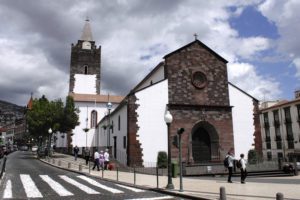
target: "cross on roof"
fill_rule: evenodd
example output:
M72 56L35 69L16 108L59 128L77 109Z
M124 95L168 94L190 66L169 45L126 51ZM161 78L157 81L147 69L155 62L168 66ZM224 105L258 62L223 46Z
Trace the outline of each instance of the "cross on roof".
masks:
M195 40L197 40L197 36L198 36L195 32L194 34Z

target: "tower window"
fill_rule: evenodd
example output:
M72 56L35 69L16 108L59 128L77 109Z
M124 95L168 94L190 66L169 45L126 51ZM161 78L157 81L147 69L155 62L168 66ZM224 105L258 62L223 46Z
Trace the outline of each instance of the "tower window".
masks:
M93 110L91 113L91 128L95 128L97 124L97 111Z
M120 130L121 124L120 114L118 117L118 130Z
M84 65L84 74L88 74L88 65Z

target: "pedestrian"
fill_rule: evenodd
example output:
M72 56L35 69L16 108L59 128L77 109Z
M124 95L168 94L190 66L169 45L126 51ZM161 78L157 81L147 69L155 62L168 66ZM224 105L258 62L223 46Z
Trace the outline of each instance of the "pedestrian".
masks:
M104 154L102 153L104 153L101 149L99 156L99 164L101 169L104 170Z
M106 149L104 155L104 169L107 170L108 168L109 160L109 156L108 149Z
M77 160L79 149L77 146L77 144L74 148L74 156L75 162Z
M97 148L96 151L94 153L94 165L92 169L94 170L97 165L97 170L99 171L100 170L99 167L99 154Z
M234 162L235 159L234 158L233 152L231 151L229 151L228 154L227 154L225 159L229 160L228 161L228 168L227 166L228 172L228 177L227 181L228 183L232 183L232 180L231 180L233 172Z
M247 175L246 164L246 160L244 158L244 154L240 154L240 160L237 162L240 162L241 168L240 167L241 173L241 183L244 184L245 184L245 180Z
M86 148L84 152L85 159L86 163L87 166L89 161L90 156L90 152L88 148Z

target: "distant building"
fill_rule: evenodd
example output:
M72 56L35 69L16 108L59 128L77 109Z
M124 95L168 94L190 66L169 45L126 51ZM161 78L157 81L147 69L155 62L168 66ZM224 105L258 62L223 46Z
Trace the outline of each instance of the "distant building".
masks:
M263 157L268 160L272 160L283 159L287 161L292 161L293 157L296 156L298 161L300 161L300 100L300 91L295 91L295 99L288 101L286 100L274 102L266 102L262 103L260 110L260 121L262 125L261 130L262 134L263 146Z

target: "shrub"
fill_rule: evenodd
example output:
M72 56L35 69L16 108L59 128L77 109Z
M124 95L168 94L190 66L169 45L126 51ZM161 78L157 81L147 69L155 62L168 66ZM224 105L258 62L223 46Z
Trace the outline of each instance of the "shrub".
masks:
M160 168L167 168L167 161L168 163L167 158L167 153L164 151L160 151L159 153L158 151L157 162L157 167Z

